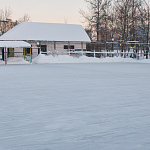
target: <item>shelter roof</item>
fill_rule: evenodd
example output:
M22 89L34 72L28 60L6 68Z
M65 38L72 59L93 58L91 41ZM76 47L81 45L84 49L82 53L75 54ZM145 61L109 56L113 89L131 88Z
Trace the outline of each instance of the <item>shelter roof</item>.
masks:
M29 22L22 22L4 34L0 37L0 40L12 40L31 41L65 41L82 42L91 42L87 34L81 25L69 24L51 23L47 23Z
M23 41L0 41L0 47L7 47L11 48L22 47L30 47L32 46L28 43Z

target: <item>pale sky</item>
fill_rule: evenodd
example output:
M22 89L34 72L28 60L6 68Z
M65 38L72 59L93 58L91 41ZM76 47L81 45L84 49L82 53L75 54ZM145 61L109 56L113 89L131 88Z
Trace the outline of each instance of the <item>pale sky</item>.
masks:
M0 0L0 9L5 9L6 7L10 7L12 11L12 17L13 21L17 20L22 17L23 17L26 12L29 15L32 22L39 22L58 23L65 23L65 19L66 20L68 24L80 24L84 26L85 24L81 22L84 22L84 19L79 12L80 8L81 9L85 11L87 10L87 3L83 0ZM145 0L147 1L149 0Z
M5 9L6 7L10 7L12 11L12 17L11 17L13 20L14 21L24 16L25 12L26 13L30 16L32 22L39 22L58 23L65 23L65 20L67 20L67 23L70 24L81 24L83 25L82 21L84 21L79 12L79 9L86 10L87 8L87 3L83 0L0 0L1 3L0 8L1 9Z

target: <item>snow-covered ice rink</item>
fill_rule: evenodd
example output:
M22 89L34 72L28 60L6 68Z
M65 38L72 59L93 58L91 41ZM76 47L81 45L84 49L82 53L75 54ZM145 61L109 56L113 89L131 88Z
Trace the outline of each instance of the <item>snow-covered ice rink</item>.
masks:
M150 148L150 64L138 63L94 63L72 64L67 64L44 64L22 65L1 65L0 68L0 150L149 150Z

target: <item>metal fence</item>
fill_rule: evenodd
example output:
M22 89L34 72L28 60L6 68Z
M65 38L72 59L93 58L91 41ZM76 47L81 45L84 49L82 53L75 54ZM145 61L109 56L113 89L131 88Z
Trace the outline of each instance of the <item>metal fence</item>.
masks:
M56 50L44 52L40 52L43 54L56 56L59 55L67 55L74 56L78 57L82 55L85 55L89 57L105 58L106 57L117 57L130 58L141 59L145 59L147 54L149 59L150 57L150 53L149 49L150 45L146 43L139 43L134 41L130 41L130 42L123 43L117 42L109 42L105 43L95 42L89 43L86 45L86 49L74 49L68 50L64 52L60 52ZM20 52L20 51L18 52L7 52L7 57L10 57L11 54L17 54L19 55L14 55L14 57L23 57L24 59L29 61L30 59L30 57L23 52L25 51ZM1 56L4 54L1 50L0 55L0 60L4 59L5 58ZM32 56L33 58L37 56L37 53L32 52Z
M136 41L129 41L125 43L115 42L110 42L102 43L98 42L88 43L87 46L87 53L86 55L90 57L99 57L97 58L106 57L111 57L118 56L126 58L130 57L133 58L138 58L136 59L143 58L143 60L146 56L147 55L149 56L150 51L149 49L150 45L146 43L139 43Z

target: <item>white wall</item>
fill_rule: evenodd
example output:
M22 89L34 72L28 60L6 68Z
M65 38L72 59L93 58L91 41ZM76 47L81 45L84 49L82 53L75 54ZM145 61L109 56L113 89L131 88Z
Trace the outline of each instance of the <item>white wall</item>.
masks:
M47 52L49 52L49 54L54 55L60 54L61 55L69 55L66 53L68 50L69 49L64 49L64 45L68 45L68 43L69 42L55 42L56 44L56 50L54 50L54 42L46 42L42 41L44 42L40 42L40 45L47 45ZM32 45L32 58L34 58L39 55L38 54L37 42L33 42L35 41L31 42L27 42ZM14 53L14 56L17 57L24 57L23 54L23 49L24 48L14 48L14 52L22 52L22 53ZM82 45L81 42L75 42L77 43L72 42L69 43L70 45L74 45L74 49L82 49ZM83 43L83 49L86 49L86 43ZM60 52L62 53L59 53Z
M14 53L14 57L23 57L23 48L14 48ZM16 52L21 52L19 53L15 53Z
M64 55L62 54L67 55L67 53L65 53L69 50L68 49L64 49L64 45L68 45L68 42L55 42L56 48L54 51L54 42L40 42L40 45L47 45L47 52L50 52L48 53L54 55L54 53L57 54L57 53L62 55ZM74 49L82 49L82 47L81 42L76 43L72 42L70 42L70 45L74 45ZM37 54L38 56L38 49L33 49L33 56L34 54L33 58L35 55L35 58ZM28 42L33 46L31 47L36 47L37 42ZM83 43L83 49L86 49L86 43ZM59 53L60 52L62 53Z

